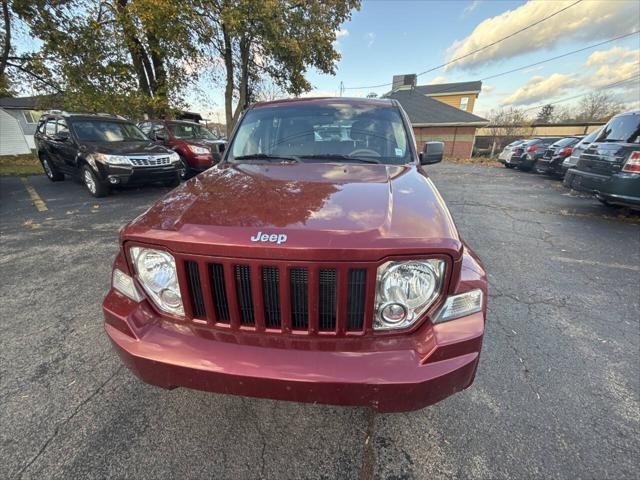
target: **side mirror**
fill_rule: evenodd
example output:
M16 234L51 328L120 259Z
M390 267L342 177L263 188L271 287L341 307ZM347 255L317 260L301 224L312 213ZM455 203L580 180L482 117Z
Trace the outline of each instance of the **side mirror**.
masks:
M444 142L432 141L434 142L426 142L424 146L423 151L419 154L420 160L420 165L426 165L438 163L443 160L444 150Z

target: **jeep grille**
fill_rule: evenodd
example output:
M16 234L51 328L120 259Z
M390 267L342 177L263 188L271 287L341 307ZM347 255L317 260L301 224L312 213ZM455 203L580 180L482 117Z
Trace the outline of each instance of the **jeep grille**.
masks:
M187 317L194 322L240 330L327 335L344 335L370 332L373 306L375 266L356 264L332 265L298 264L282 261L265 264L257 261L205 260L201 257L197 259L185 259L178 263L181 288Z

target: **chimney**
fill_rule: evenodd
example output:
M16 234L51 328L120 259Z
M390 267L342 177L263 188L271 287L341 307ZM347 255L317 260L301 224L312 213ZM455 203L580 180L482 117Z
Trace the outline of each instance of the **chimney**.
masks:
M416 86L417 76L416 74L404 74L402 75L394 75L392 81L392 91L403 89L410 89Z

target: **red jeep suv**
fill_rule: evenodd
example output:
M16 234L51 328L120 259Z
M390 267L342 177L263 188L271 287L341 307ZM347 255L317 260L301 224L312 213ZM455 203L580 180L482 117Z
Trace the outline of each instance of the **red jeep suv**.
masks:
M120 249L113 266L112 286L103 303L106 332L125 364L145 382L166 388L185 387L208 391L294 401L367 406L382 412L408 411L428 406L470 386L476 374L485 326L487 280L481 262L460 237L442 197L426 173L425 166L442 160L443 143L429 141L418 154L409 120L396 100L323 98L268 102L251 106L240 118L222 162L175 189L121 230ZM323 135L329 130L340 135Z
M226 145L226 141L217 138L206 128L202 125L194 122L174 120L150 120L139 124L140 129L152 140L173 150L179 154L181 163L180 176L184 180L209 168L220 160Z

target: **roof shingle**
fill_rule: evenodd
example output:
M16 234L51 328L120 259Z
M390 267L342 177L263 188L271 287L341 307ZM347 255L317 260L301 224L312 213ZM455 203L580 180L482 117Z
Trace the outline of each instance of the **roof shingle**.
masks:
M490 123L485 119L426 96L416 90L399 90L389 93L385 97L397 100L406 112L413 125L427 124L430 125L468 125L470 124L480 126Z

